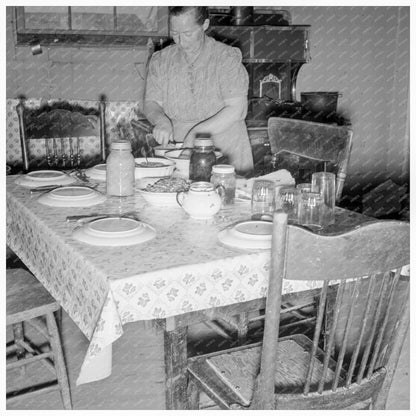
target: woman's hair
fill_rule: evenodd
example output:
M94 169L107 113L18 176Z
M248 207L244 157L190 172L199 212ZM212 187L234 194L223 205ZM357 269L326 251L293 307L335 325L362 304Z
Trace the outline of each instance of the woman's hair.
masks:
M208 7L204 6L174 6L172 7L168 7L169 12L169 16L178 16L186 13L190 11L194 11L194 13L195 19L197 24L202 25L206 19L209 19L209 12Z

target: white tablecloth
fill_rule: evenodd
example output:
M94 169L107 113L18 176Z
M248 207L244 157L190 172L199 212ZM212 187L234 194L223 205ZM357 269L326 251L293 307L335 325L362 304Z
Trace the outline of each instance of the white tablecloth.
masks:
M217 239L218 232L233 223L250 218L250 201L237 202L232 209L217 214L212 220L202 221L191 220L180 207L168 208L156 208L147 204L139 194L125 198L110 197L102 204L86 208L58 208L41 205L28 190L14 183L16 177L8 176L7 181L7 243L51 293L90 341L77 384L98 380L111 374L111 344L123 335L123 324L135 321L169 317L185 313L264 297L266 292L270 258L270 251L247 252L221 246ZM65 222L66 216L95 212L106 213L135 211L143 221L153 226L157 232L156 238L145 243L126 247L98 247L76 241L70 236L76 224ZM311 282L296 281L284 281L284 293L295 292L312 288ZM344 224L357 223L357 215L339 209L338 216ZM104 190L105 184L101 184L99 189Z

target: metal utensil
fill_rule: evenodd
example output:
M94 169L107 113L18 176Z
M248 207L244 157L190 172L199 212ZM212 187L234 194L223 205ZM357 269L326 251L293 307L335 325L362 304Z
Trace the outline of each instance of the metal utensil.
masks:
M88 185L84 184L80 184L76 185L48 185L36 187L31 189L30 191L31 195L32 193L45 192L49 192L55 189L64 187L68 186L72 186L83 187L95 190L95 191L100 192L95 188L99 185L97 184Z
M130 212L122 214L116 213L110 214L96 213L80 215L67 216L66 218L66 222L76 222L84 220L94 220L104 218L112 218L110 217L119 218L131 218L140 221L136 214L133 212Z

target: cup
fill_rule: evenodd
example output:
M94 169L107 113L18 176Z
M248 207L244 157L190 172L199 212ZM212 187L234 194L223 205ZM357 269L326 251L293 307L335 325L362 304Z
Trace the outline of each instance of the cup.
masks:
M310 183L301 183L296 186L296 189L298 189L300 193L308 192L312 192L312 184Z
M275 203L275 210L279 209L282 210L288 214L288 220L293 222L297 220L298 214L298 200L300 192L295 186L276 186Z
M275 185L274 181L268 180L258 179L253 182L251 203L252 219L257 220L264 219L264 217L268 218L272 218L275 207Z
M317 172L312 174L312 192L319 192L322 196L326 207L324 215L324 221L325 225L329 224L333 224L335 221L335 208L336 174L329 172Z
M324 213L325 209L324 200L323 196L317 192L305 192L300 194L299 198L298 211L298 223L309 228L314 231L322 229L325 224L324 219Z

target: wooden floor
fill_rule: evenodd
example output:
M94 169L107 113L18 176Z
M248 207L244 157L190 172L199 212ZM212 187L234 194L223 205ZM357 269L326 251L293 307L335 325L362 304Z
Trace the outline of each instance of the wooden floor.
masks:
M68 366L73 405L75 410L92 409L96 410L111 409L143 410L164 408L163 381L163 370L162 365L158 365L154 368L152 362L152 356L156 354L161 347L158 342L159 338L155 335L154 341L147 339L148 348L146 357L136 355L137 351L141 350L140 339L137 335L141 327L134 324L125 325L123 338L115 343L113 349L113 372L112 376L104 380L76 387L75 383L88 345L84 337L76 327L68 316L64 312L63 321L63 342ZM401 357L387 404L387 409L394 410L410 410L410 371L409 367L410 343L408 335ZM54 409L63 409L59 393L53 392L30 399L23 399L16 403L7 407L7 409L37 410ZM17 371L8 372L7 379L7 390L16 384L21 384L23 380L34 381L29 375L34 374L38 377L48 376L48 371L41 365L37 364L28 368L27 374L23 376ZM204 325L193 328L192 335L194 343L203 342L210 336L208 329ZM210 401L204 398L203 403L209 406ZM7 331L7 340L11 337L11 331ZM140 396L137 391L144 391Z

